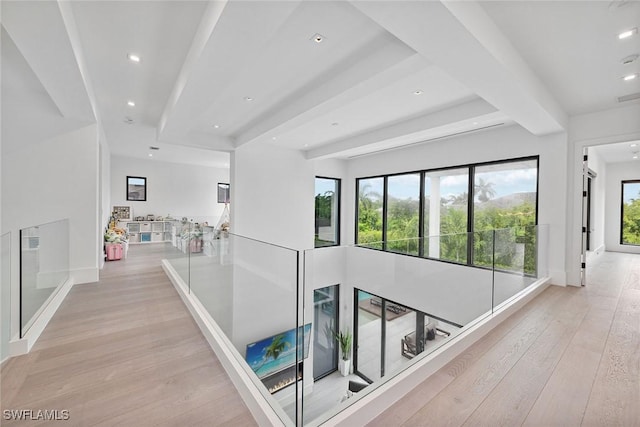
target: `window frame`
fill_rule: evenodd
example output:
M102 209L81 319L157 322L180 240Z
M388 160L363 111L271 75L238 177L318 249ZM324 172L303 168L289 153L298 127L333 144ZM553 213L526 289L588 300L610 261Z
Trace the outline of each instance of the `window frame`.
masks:
M640 184L640 179L635 179L631 180L622 180L621 182L620 205L621 205L620 216L619 237L620 235L619 241L621 246L640 247L640 244L626 243L624 241L623 233L624 223L623 218L624 220L624 188L625 184Z
M340 246L341 242L341 203L342 191L341 178L330 177L324 176L315 176L314 181L315 185L315 180L320 179L331 180L335 182L336 194L334 195L336 202L336 218L335 243L328 245L316 246L315 241L315 230L314 233L314 249L330 247ZM315 214L315 199L316 195L314 197L314 216ZM314 226L317 219L317 216L314 220ZM315 194L315 187L314 192Z
M421 185L420 202L420 216L419 221L421 225L417 233L421 243L418 255L393 252L389 252L399 255L417 257L426 259L484 269L489 267L475 265L473 258L474 196L475 172L477 167L499 164L514 163L526 161L535 161L536 167L536 182L535 211L534 225L538 226L540 191L539 185L540 179L540 155L518 157L458 165L400 172L359 177L355 179L355 224L354 241L357 246L369 249L388 252L386 239L387 233L387 189L387 181L389 177L410 174L420 174ZM425 175L432 172L438 172L466 168L468 172L467 211L467 232L471 237L467 244L467 259L465 263L430 257L424 254L424 209L425 197L423 188ZM358 240L359 208L359 184L361 180L376 179L383 178L382 211L383 215L382 222L382 236L383 242L382 249L361 245Z

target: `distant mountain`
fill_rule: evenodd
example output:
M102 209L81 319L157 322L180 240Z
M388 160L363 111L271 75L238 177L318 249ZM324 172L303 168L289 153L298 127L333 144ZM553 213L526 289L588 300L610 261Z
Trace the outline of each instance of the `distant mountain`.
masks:
M523 204L524 202L528 202L535 205L536 199L536 192L523 192L521 193L516 193L504 196L498 198L492 199L486 202L476 202L476 207L479 209L485 209L493 207L499 209L507 209Z

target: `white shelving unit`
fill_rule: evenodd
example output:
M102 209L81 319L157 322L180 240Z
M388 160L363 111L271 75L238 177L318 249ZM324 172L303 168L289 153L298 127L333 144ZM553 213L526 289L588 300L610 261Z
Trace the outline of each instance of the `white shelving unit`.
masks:
M124 223L129 235L129 243L135 244L142 243L171 242L173 237L173 225L174 221L133 221Z

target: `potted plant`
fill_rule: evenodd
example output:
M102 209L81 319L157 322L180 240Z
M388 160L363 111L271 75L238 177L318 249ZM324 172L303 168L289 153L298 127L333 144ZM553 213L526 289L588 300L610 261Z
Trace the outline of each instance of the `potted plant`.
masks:
M339 361L339 370L343 376L347 376L350 371L350 353L352 341L352 335L347 328L346 332L334 332L334 336L340 347L341 354L342 356Z

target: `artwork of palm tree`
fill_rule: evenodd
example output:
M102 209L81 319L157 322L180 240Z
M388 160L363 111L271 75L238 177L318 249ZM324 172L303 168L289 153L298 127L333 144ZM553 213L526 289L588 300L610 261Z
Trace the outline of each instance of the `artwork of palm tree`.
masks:
M270 357L274 360L278 359L279 355L291 346L289 342L285 340L285 336L286 335L282 334L275 337L274 338L269 346L265 350L264 360L267 361Z

